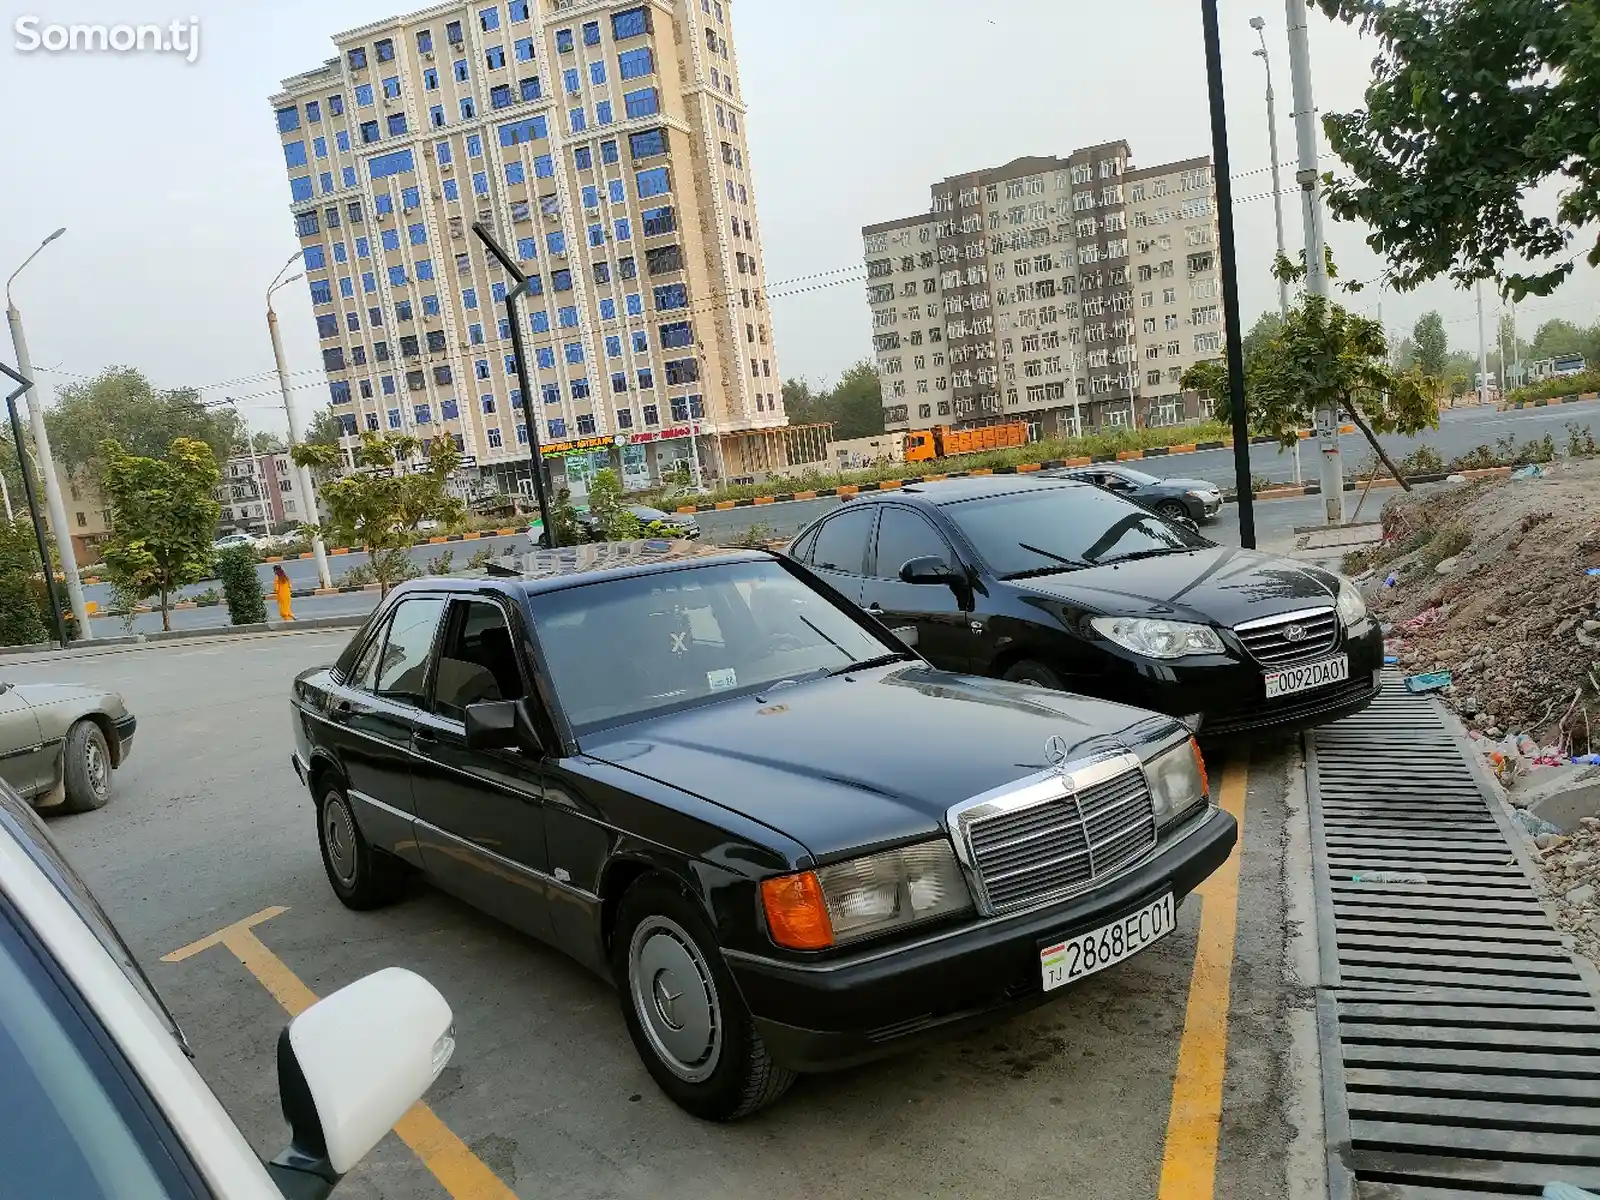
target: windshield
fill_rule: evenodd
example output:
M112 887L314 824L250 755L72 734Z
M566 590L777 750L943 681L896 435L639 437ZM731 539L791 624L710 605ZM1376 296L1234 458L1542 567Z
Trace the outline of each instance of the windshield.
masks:
M779 682L819 676L900 653L774 561L725 564L628 577L534 596L529 603L555 688L569 719L578 732L687 706L729 693L756 691Z
M1003 578L1100 565L1155 554L1176 553L1212 545L1206 539L1107 492L1086 486L1040 489L950 504L943 510L992 569Z
M1134 484L1145 486L1162 482L1160 478L1144 472L1124 467L1119 467L1116 473Z

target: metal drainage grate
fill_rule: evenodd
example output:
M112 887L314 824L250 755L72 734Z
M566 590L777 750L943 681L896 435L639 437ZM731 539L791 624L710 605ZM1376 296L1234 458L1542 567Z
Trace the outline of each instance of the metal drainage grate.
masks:
M1332 1196L1371 1200L1481 1200L1486 1196L1535 1196L1556 1180L1600 1191L1600 1016L1587 981L1564 948L1509 843L1499 807L1486 795L1433 701L1408 694L1392 678L1367 711L1309 734L1308 773L1322 976L1318 999Z

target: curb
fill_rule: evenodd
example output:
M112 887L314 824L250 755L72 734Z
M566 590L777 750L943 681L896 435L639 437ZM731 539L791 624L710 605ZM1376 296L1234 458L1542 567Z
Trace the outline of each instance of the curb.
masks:
M525 532L525 528L501 528L499 529L431 536L422 541L412 543L411 549L420 548L427 545L508 536L516 536ZM289 558L280 555L264 557L258 561L258 565L281 563L287 561L306 560L314 557L314 552L308 551ZM341 547L337 548L325 548L325 553L330 556L366 552L360 547ZM87 580L84 582L98 582L98 580Z
M355 628L367 621L370 614L346 615L310 618L289 622L257 623L238 626L225 625L99 638L88 641L75 641L62 648L53 642L14 646L0 646L0 658L36 654L53 654L66 659L92 656L104 648L122 648L201 638L220 638L282 633L287 634L327 629Z
M220 633L233 633L242 634L267 632L269 627L265 622L234 626L233 625L164 631L155 631L137 636L145 642L156 643L205 636L216 636Z
M860 493L894 489L942 480L1003 474L1023 474L1045 470L1086 466L1098 463L1121 462L1231 448L1232 441L1209 441L1062 459L923 475L789 493L782 493L678 507L675 512L687 514L718 511L831 496L849 497ZM1275 443L1279 440L1268 436L1255 436L1250 439L1251 445ZM1355 425L1340 425L1339 434L1356 433ZM1299 437L1303 441L1315 436L1314 431L1300 430ZM1292 490L1282 494L1289 495L1303 494Z
M1505 402L1497 406L1497 411L1518 411L1528 408L1539 408L1600 399L1600 392L1590 392L1557 397L1544 398L1527 401L1515 401Z

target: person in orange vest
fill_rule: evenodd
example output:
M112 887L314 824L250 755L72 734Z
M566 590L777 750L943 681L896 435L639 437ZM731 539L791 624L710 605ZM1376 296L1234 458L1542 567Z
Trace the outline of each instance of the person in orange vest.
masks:
M290 621L294 620L291 605L291 582L281 565L274 565L274 591L281 620Z

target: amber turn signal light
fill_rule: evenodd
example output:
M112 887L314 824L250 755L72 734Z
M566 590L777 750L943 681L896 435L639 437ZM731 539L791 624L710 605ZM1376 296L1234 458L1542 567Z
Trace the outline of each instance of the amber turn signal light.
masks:
M791 949L812 950L827 948L833 944L833 934L819 880L812 871L767 879L761 882L761 893L769 930L775 943Z
M1201 750L1197 740L1192 736L1189 741L1201 782L1203 794L1209 798L1210 792L1207 770Z

